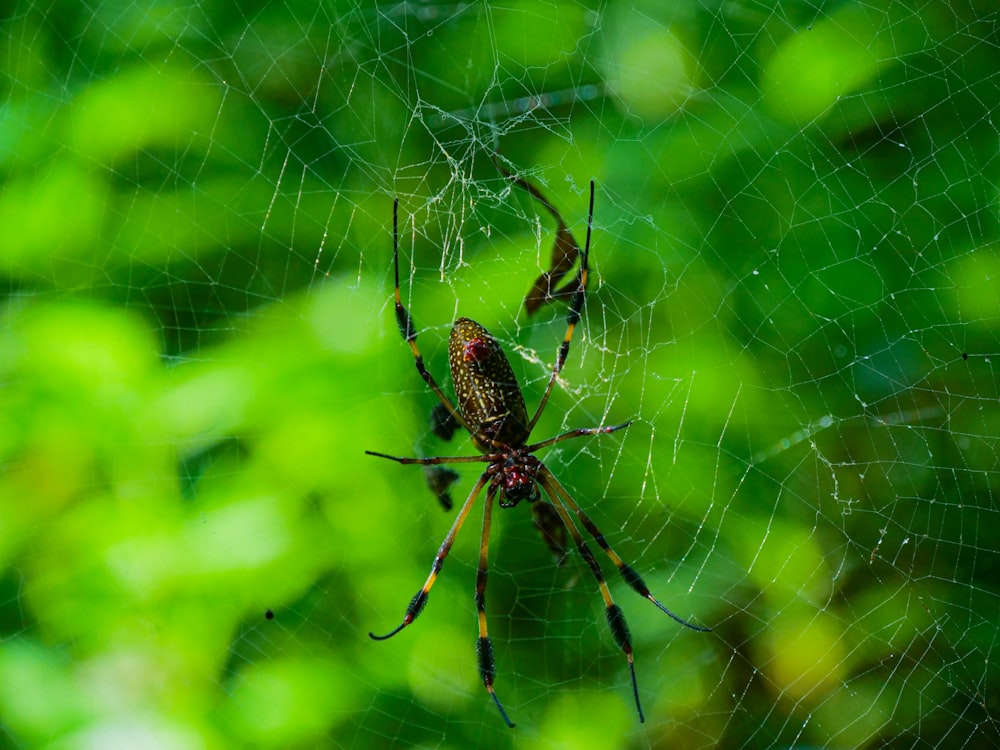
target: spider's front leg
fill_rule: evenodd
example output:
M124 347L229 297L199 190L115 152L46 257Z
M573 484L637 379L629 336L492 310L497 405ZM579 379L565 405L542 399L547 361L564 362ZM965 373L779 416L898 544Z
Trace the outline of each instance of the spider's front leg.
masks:
M635 669L631 635L622 610L613 600L602 571L593 554L570 515L571 510L599 545L608 555L630 587L676 621L690 629L705 632L711 629L687 622L667 608L653 596L636 571L624 562L612 549L601 532L547 468L543 464L538 471L538 479L563 523L573 538L579 552L594 576L605 604L607 622L615 642L626 656L630 672L634 699L640 722L645 720L641 705Z
M606 553L631 589L651 602L664 613L680 624L692 630L700 632L711 632L711 628L694 624L682 618L664 605L651 593L649 588L634 568L623 561L607 542L605 536L550 471L546 471L546 479L556 494L560 496L566 507L574 512L588 532Z
M440 547L434 559L430 573L422 588L412 597L401 622L396 628L384 635L377 635L370 631L369 637L375 640L385 640L399 633L402 629L411 624L422 611L426 603L429 593L458 534L476 499L491 477L490 471L482 474L462 507Z
M497 491L495 484L491 484L485 501L479 561L477 572L475 599L479 626L479 635L476 645L477 658L480 675L484 685L491 696L502 718L509 728L515 727L498 699L493 686L496 671L494 654L492 642L488 634L485 610L485 592L488 570L488 545L493 503Z

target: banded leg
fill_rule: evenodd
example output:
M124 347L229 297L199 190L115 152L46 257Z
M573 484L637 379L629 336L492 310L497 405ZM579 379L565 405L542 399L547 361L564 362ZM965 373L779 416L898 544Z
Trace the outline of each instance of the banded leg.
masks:
M565 363L575 328L581 317L589 271L588 261L591 238L595 188L593 179L590 183L590 196L586 242L581 258L581 266L578 286L573 295L567 315L567 330L558 351L556 361L548 383L534 415L527 427L527 435L532 430L542 413L553 389L555 382Z
M589 428L578 428L528 446L524 450L531 453L559 442L578 437L602 434L608 434L626 428L631 425L631 421L619 425L603 427Z
M649 600L663 612L677 622L686 627L699 632L710 632L711 628L695 625L683 619L666 607L652 595L648 587L636 571L629 565L623 562L610 546L602 533L551 472L544 465L541 469L543 486L550 487L555 491L566 506L573 511L588 532L609 557L629 586L641 596Z
M581 555L587 564L597 582L605 604L607 621L615 642L627 657L631 678L634 698L640 722L645 722L639 697L630 632L622 610L613 600L599 564L577 528L553 483L555 477L543 467L538 480L545 490L553 506L571 535Z
M496 671L494 654L492 642L488 634L485 610L485 592L488 570L488 548L492 511L496 490L491 486L487 493L484 509L482 533L479 560L477 572L475 600L478 618L479 634L476 645L477 658L480 675L484 685L491 696L502 718L509 728L515 728L496 695L493 685Z
M396 321L401 334L409 346L415 361L416 369L426 383L437 396L444 407L454 420L472 434L467 423L437 383L432 374L427 370L417 344L417 333L412 317L401 301L398 254L398 198L394 201L393 210L393 249L394 271L394 294Z
M490 462L496 459L496 454L489 454L474 456L442 456L422 458L412 457L400 457L373 451L366 450L365 454L394 461L401 464L434 465L452 463L457 463Z
M379 636L369 631L369 636L374 640L384 640L392 637L414 621L424 608L430 590L434 584L438 575L460 529L469 513L474 502L490 478L490 473L484 472L480 477L461 509L439 549L434 559L430 574L422 587L411 600L407 608L401 623L389 633Z

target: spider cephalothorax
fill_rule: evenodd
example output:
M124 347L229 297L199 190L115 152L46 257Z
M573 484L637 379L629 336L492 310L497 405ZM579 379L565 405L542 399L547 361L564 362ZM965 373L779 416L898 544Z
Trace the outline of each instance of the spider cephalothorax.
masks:
M491 488L495 491L499 490L499 503L502 508L513 508L521 501L534 502L540 498L537 481L537 475L541 462L534 456L522 450L515 450L498 460L503 463L497 463L499 470L491 482L496 484L495 489L491 483Z
M452 404L423 363L413 320L401 301L398 256L398 200L393 207L393 251L395 274L395 313L400 332L409 345L419 374L439 399L442 409L435 415L435 431L450 435L450 422L466 429L481 455L409 458L366 452L404 464L428 465L481 462L488 463L463 505L439 549L426 582L410 601L401 623L386 635L369 634L374 640L386 640L413 622L424 608L427 598L457 535L477 497L486 489L482 536L475 597L479 626L476 650L480 676L507 726L513 727L494 690L495 660L484 611L488 544L493 502L499 497L500 507L511 508L526 500L533 508L536 524L552 550L565 555L557 524L562 524L597 581L605 606L607 619L612 635L628 659L634 698L640 721L644 721L635 673L631 637L621 608L614 603L598 562L577 527L580 523L614 563L628 585L672 618L693 630L709 630L685 621L658 602L636 571L614 552L598 528L534 452L559 442L587 435L607 434L627 427L630 422L614 426L576 429L530 445L527 440L543 411L568 354L570 343L584 304L593 213L594 185L591 181L587 234L577 284L567 316L567 331L557 353L556 362L534 416L529 421L521 389L499 342L482 326L468 318L456 319L449 340L449 364L458 406ZM578 248L563 220L538 190L521 179L510 175L513 180L542 202L557 219L561 241ZM549 504L543 505L539 486L544 491Z

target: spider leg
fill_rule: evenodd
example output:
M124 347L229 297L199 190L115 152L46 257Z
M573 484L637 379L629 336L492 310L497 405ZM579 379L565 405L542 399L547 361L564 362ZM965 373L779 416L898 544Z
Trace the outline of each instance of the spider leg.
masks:
M485 592L488 570L487 560L493 503L497 491L492 484L487 492L484 508L482 533L479 560L477 572L475 600L479 627L479 635L476 645L476 650L480 675L484 685L491 696L502 718L509 728L515 728L496 695L493 685L496 669L492 642L488 634L485 610Z
M565 440L583 436L611 433L626 428L631 425L631 421L619 425L593 428L583 428L575 429L559 435L528 446L524 450L531 453L554 444Z
M394 629L385 635L379 635L369 632L369 636L374 640L385 640L395 635L414 621L421 612L426 604L428 595L443 565L445 559L449 553L456 537L471 509L474 502L491 477L491 473L487 471L482 474L462 507L440 547L434 559L430 574L422 587L411 600L407 608L401 623Z
M455 421L471 433L473 432L458 410L445 394L425 365L417 343L417 333L412 317L402 303L400 290L398 252L398 198L394 201L393 210L393 244L394 278L395 283L394 294L396 321L401 334L409 346L415 362L416 369L426 383L437 396L444 407Z
M489 462L496 458L495 454L490 454L475 456L444 456L423 458L407 457L399 457L372 451L365 450L366 454L391 460L401 464L434 465L448 463Z
M581 258L581 266L578 286L573 295L567 316L567 330L558 351L556 361L548 383L534 415L526 428L526 435L530 433L543 412L554 386L555 382L565 363L575 328L581 317L589 271L588 261L591 238L594 201L594 180L590 181L590 198L586 242Z
M552 505L569 531L581 555L587 564L596 580L605 604L607 620L614 639L627 658L631 677L634 698L640 722L644 722L644 716L639 697L630 632L622 610L613 600L602 571L593 553L578 530L554 485L554 477L544 466L540 466L538 480L549 497Z
M552 473L542 465L541 470L542 476L547 484L543 483L548 491L555 490L565 506L572 510L589 533L609 557L629 586L641 596L649 600L663 612L680 624L695 631L704 632L710 632L711 628L693 624L685 620L670 610L653 596L648 587L636 571L629 565L623 562L610 546L602 533L590 518L574 500Z

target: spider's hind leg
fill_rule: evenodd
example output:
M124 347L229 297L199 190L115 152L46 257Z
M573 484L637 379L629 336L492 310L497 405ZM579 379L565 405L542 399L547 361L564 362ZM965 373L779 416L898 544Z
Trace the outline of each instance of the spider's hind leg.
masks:
M396 320L400 333L410 348L417 371L425 382L437 396L442 406L450 417L455 422L471 432L466 422L454 404L450 401L432 375L427 369L417 343L417 333L415 324L410 313L402 303L400 284L398 252L398 197L393 203L393 251L394 273L394 299Z

